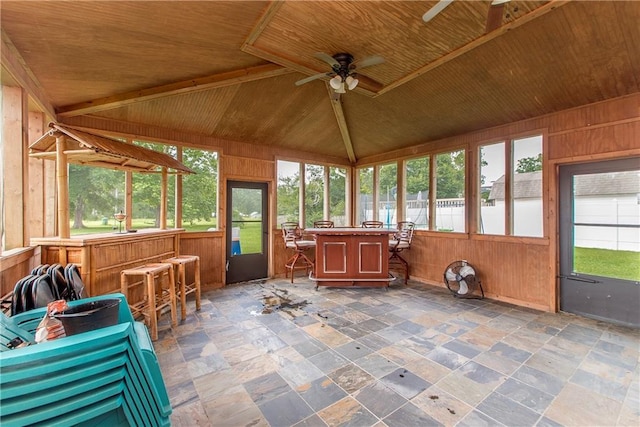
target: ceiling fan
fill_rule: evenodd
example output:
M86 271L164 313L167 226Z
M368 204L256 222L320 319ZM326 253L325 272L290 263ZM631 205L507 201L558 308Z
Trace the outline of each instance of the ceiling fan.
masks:
M328 63L331 67L331 71L323 73L319 73L297 81L294 85L298 86L323 77L331 77L329 84L337 94L345 93L347 89L352 90L356 88L359 82L357 78L356 70L380 64L386 61L380 56L375 55L363 59L355 61L352 55L348 53L338 53L332 56L322 52L315 53L315 57Z
M501 26L504 7L510 0L492 0L488 14L485 33L487 33L496 29ZM425 23L430 21L447 7L455 0L440 0L424 14L422 18Z

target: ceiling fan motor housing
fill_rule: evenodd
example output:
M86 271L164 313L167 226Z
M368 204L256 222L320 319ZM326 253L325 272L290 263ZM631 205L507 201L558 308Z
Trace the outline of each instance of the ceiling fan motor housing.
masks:
M348 53L336 53L333 57L340 65L333 65L333 70L336 74L341 76L344 80L350 73L351 65L354 59L352 55Z

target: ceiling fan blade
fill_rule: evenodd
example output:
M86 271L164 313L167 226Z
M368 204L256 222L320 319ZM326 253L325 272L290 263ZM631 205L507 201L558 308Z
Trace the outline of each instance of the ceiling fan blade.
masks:
M333 67L335 66L340 67L340 63L334 58L327 54L323 52L319 52L315 54L315 57L326 62Z
M296 86L299 86L314 80L322 78L328 76L328 73L319 73L297 81L295 83Z
M422 18L424 22L428 22L432 19L448 6L454 1L452 0L440 0L439 2L426 12L425 13Z
M386 60L382 57L377 55L374 55L355 62L351 65L360 69L384 63L385 61Z
M488 33L497 29L502 25L504 10L505 3L508 1L503 1L497 0L492 3L489 9L486 24L485 33Z

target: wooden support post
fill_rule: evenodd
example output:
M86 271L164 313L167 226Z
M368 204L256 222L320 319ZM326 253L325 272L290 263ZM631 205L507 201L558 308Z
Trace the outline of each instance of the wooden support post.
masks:
M428 198L429 228L431 230L436 230L436 210L437 176L437 154L432 154L429 159L430 163L429 168L429 174L430 176L429 181L431 184L429 190Z
M174 228L182 228L182 209L183 187L183 174L176 174L175 177L175 211ZM182 163L183 159L183 152L182 147L177 147L177 160Z
M29 186L29 229L30 233L29 238L34 237L45 237L45 180L44 167L47 162L43 159L29 158L29 174L28 178ZM44 132L44 117L43 113L35 112L29 112L28 131L29 144L38 139Z
M70 238L69 209L68 171L67 156L65 153L66 145L66 136L60 134L56 139L56 148L57 152L56 159L57 186L58 200L57 213L58 211L58 236L61 238Z
M166 167L162 167L161 178L161 197L160 204L161 202L160 211L160 229L167 229L167 204L168 182L168 172Z
M3 249L7 250L25 246L25 236L27 232L27 222L25 218L25 210L28 197L26 193L27 186L26 181L28 174L28 166L26 154L26 137L23 131L23 122L27 120L25 115L27 102L25 93L21 88L2 86L2 118L1 129L2 135L0 139L2 141L0 157L3 179L1 188L2 212L4 216L3 239Z
M397 164L396 203L396 222L407 220L405 208L406 208L406 174L405 161L401 160L397 162ZM415 218L411 218L410 220L415 220Z
M330 197L330 167L325 165L324 170L324 189L323 196L324 200L323 209L323 218L321 219L327 220L331 220L330 207L331 202Z
M124 208L124 212L127 216L125 220L125 224L126 230L132 229L133 203L132 197L133 185L133 173L130 171L125 171L125 193Z

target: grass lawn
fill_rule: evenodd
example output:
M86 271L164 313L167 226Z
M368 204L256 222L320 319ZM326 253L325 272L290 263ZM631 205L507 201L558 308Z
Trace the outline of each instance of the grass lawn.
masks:
M257 222L249 222L244 224L244 226L240 228L240 237L239 235L241 251L242 254L255 253L259 253L262 251L261 242L261 237L262 231L261 224Z
M108 220L106 225L100 220L88 220L82 221L85 227L81 229L75 229L71 228L70 233L72 235L118 232L119 228L119 223L112 218ZM216 220L204 222L197 222L193 224L183 223L183 227L188 231L205 231L216 226ZM152 219L134 219L132 222L132 229L138 229L155 228L155 221ZM173 222L169 221L167 225L169 228L173 227ZM125 230L125 226L123 222L122 229Z
M576 247L574 250L574 272L583 273L606 277L640 281L640 253L631 251L621 251L591 248L586 248Z

